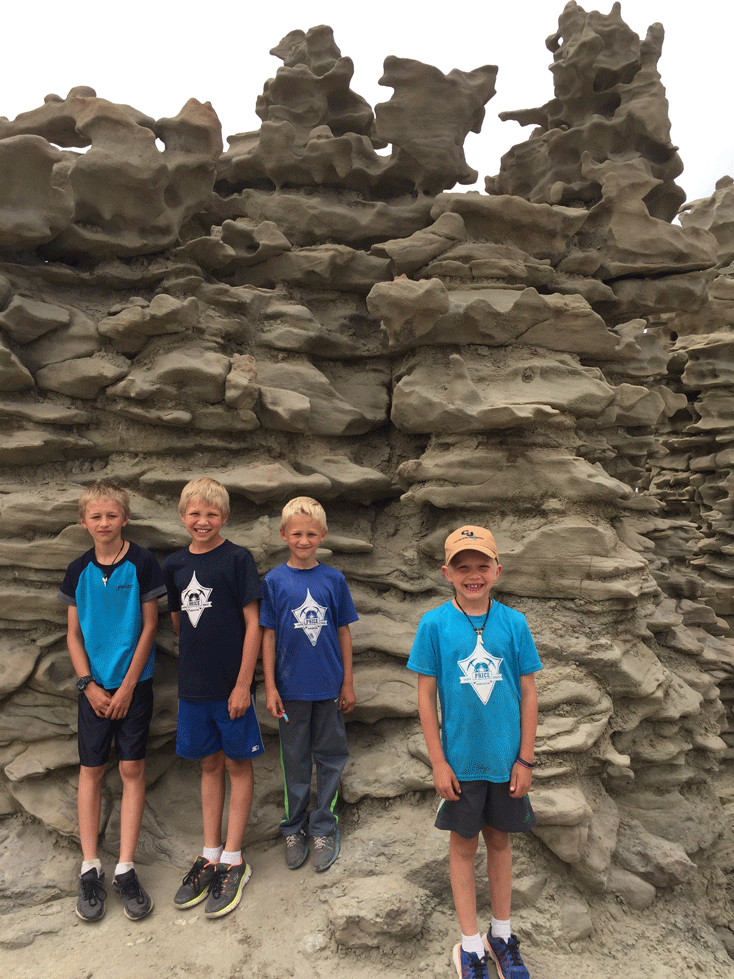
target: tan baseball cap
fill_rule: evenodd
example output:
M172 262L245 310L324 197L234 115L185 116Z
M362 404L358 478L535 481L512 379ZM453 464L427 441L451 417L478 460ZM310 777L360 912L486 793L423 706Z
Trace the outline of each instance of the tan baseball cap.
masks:
M445 562L448 566L455 555L464 550L474 550L498 560L498 552L494 538L490 531L482 527L466 525L454 531L445 540Z

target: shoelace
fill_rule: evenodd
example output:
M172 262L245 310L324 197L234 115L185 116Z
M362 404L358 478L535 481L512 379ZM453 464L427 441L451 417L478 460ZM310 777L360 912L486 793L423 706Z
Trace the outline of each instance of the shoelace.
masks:
M107 895L101 882L98 878L81 880L82 893L83 899L92 905L98 901L104 901Z
M118 881L119 892L124 899L137 901L139 904L143 904L144 900L142 891L136 875L124 881Z
M468 957L470 974L473 979L486 979L487 975L487 961L486 956L480 958L476 953L469 953ZM466 971L464 975L466 976Z
M509 941L504 944L504 949L500 949L500 953L505 952L510 961L509 963L511 968L522 967L524 964L519 952L519 942L513 935Z
M314 846L316 850L324 849L328 847L331 841L331 838L327 836L323 836L319 837L314 837Z
M228 865L222 869L217 869L213 876L210 887L210 893L215 899L220 896L225 884L230 868Z
M196 885L204 869L205 865L200 863L197 861L183 879L181 884L186 885L191 884Z
M288 848L295 847L303 838L303 834L293 834L286 837L286 844Z

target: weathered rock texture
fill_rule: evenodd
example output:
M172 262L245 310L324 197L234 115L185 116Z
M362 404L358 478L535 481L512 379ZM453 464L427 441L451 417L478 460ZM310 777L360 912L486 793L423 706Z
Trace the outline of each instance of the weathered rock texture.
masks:
M66 564L89 545L75 514L80 489L102 475L130 488L134 511L129 535L162 557L184 543L175 503L183 482L200 473L220 478L233 496L230 537L250 548L262 572L284 558L277 517L287 498L304 492L325 502L331 529L322 554L346 573L361 618L354 630L358 703L350 725L352 756L343 779L349 805L433 790L417 718L415 679L404 666L420 614L446 597L439 572L445 533L466 520L492 525L503 559L499 595L527 615L543 659L534 801L539 817L531 871L517 868L519 903L531 909L561 866L575 898L577 938L589 932L585 895L616 895L632 909L647 907L659 893L696 879L711 924L725 931L734 918L724 874L707 859L727 824L713 776L734 754L734 701L732 473L734 469L732 181L685 214L682 227L668 223L683 198L657 63L664 34L655 24L643 42L622 22L618 3L607 16L568 3L553 38L555 97L545 108L517 115L539 126L529 141L507 153L486 194L445 192L474 178L461 149L494 91L495 67L449 72L390 56L382 80L395 94L374 110L349 88L353 69L325 26L288 34L273 51L285 62L257 102L261 130L235 137L224 155L213 108L191 100L176 118L156 121L80 88L1 126L0 237L0 467L0 551L3 655L0 659L0 812L31 816L50 833L75 834L75 691L64 639L65 609L55 595ZM199 817L195 771L174 757L176 642L163 615L142 855L187 864ZM345 945L408 939L419 930L437 859L418 846L409 885L388 881L394 922L355 923L368 897L333 904L330 928ZM281 800L273 724L262 714L269 749L259 766L249 842L276 837ZM120 795L114 769L105 782L103 833L114 847Z

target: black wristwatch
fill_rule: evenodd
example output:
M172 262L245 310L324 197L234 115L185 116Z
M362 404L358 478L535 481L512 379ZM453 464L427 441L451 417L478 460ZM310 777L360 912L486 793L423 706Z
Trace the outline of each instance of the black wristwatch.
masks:
M83 692L89 684L94 681L94 677L90 675L86 675L77 679L76 685L78 692Z

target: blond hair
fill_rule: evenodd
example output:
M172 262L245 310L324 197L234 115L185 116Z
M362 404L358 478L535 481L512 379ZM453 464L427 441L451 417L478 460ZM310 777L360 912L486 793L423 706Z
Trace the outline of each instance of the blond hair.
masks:
M190 502L196 498L208 506L215 506L220 509L223 518L228 517L230 512L230 503L228 491L220 482L208 477L200 477L188 482L182 490L179 501L179 512L183 517Z
M128 492L109 481L98 481L85 489L80 496L78 505L80 521L85 519L87 504L97 500L111 500L121 508L125 519L129 519L131 511Z
M319 524L325 533L328 530L325 512L322 506L314 499L307 497L298 497L289 501L284 507L282 511L280 526L280 531L285 531L290 518L297 515L303 515L308 517Z

